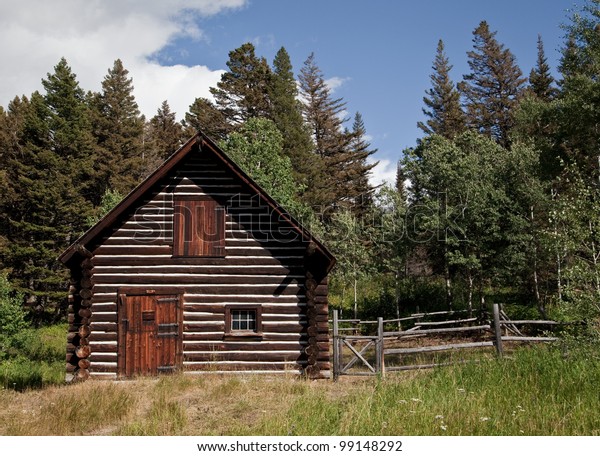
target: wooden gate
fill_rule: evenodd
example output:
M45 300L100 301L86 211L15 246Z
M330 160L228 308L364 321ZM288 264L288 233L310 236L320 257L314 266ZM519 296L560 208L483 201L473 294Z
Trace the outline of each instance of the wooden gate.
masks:
M176 290L159 291L149 290L122 290L119 295L119 307L118 311L119 325L119 345L117 365L119 377L129 377L141 375L154 375L173 372L181 368L182 364L182 311L181 294Z

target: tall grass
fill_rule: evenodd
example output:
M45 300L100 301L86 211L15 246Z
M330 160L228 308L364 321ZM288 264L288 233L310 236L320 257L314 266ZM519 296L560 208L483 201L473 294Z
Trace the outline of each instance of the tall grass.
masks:
M116 383L92 381L66 387L53 387L19 393L10 389L0 391L0 434L45 435L95 434L100 435L600 435L600 352L596 346L580 346L573 344L567 351L558 347L519 348L510 358L485 360L480 363L440 368L436 370L389 374L385 379L343 377L336 383L327 380L307 381L291 375L275 377L208 374L203 376L178 375Z
M9 346L0 363L0 387L7 389L14 389L20 391L30 388L40 388L51 385L58 385L64 383L65 375L65 360L66 328L63 324L36 329L28 328L19 332L11 338Z
M287 411L274 419L268 418L248 430L247 434L350 435L600 435L600 396L596 388L600 379L600 365L597 358L581 356L565 359L559 350L539 348L535 350L524 349L516 352L513 359L493 360L478 364L441 368L424 375L418 375L411 378L399 377L364 383L347 395L335 398L327 398L322 391L315 391L297 398Z

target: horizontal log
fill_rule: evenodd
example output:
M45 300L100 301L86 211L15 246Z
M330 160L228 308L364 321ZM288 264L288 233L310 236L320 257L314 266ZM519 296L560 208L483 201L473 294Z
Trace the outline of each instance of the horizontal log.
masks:
M420 330L406 331L400 331L384 332L383 335L385 337L389 337L389 336L401 338L406 337L411 337L415 335L434 334L445 334L458 333L481 330L488 330L491 328L490 325L480 325L478 326L461 327L451 328L441 328Z
M453 320L442 321L430 322L419 322L418 325L423 327L426 326L442 326L446 325L455 324L469 323L474 322L478 320L478 319L474 317L472 318L461 319Z
M118 320L118 316L116 312L112 313L108 313L102 314L95 313L90 321L92 322L90 323L116 323Z
M242 297L248 295L261 295L266 297L273 296L287 296L303 294L303 290L296 284L267 285L263 284L244 284L226 285L222 284L213 286L208 285L182 284L174 282L169 284L135 284L145 288L154 289L158 293L162 287L171 287L180 285L185 289L185 293L198 294L227 296L234 295ZM119 288L132 286L126 282L121 283L96 285L94 288L94 293L103 293L116 294Z
M117 354L116 352L114 353L92 353L89 358L90 363L105 362L117 362Z
M183 265L200 266L233 266L237 265L246 266L267 266L271 265L288 267L295 266L302 266L304 262L302 257L275 258L266 256L257 258L253 257L220 258L196 257L149 256L133 256L123 255L118 257L110 256L98 256L94 257L94 264L97 266L155 266L158 264L166 266L179 266Z
M303 354L299 351L295 353L259 352L218 352L194 353L184 352L183 357L184 361L191 362L241 361L270 362L296 362L302 358Z
M224 335L223 332L212 333L210 332L183 332L183 338L184 342L198 342L217 343L222 343ZM306 341L307 338L306 334L294 333L285 334L277 333L263 333L261 337L261 341L266 342L276 342L299 341Z
M231 265L227 264L218 266L214 265L170 265L162 264L158 266L154 264L152 265L126 266L98 266L94 268L94 273L141 274L157 273L180 274L190 275L197 274L201 275L206 274L213 275L217 274L246 275L252 276L254 275L275 276L300 275L304 272L302 265L292 266L285 266L280 264L267 266L250 264L244 265Z
M116 373L117 371L117 366L116 362L112 363L104 363L96 362L91 364L90 371L92 373L96 372L105 373Z
M94 303L92 309L92 311L97 313L102 312L117 312L117 304L115 303L108 303L105 302L101 303ZM115 295L115 300L116 298L116 293Z
M264 304L260 306L263 314L271 314L294 315L301 315L305 312L306 306L298 303L292 303L288 304L277 305L271 304ZM184 312L202 312L214 314L224 315L225 311L225 304L220 305L200 304L186 304L184 306Z
M482 342L477 342L463 343L443 345L433 346L429 346L410 348L404 348L384 349L384 355L401 354L406 354L423 353L440 351L453 350L458 350L462 349L486 347L493 346L495 342L489 341Z
M103 343L91 342L90 344L90 348L92 353L110 353L114 352L116 353L118 349L118 346L116 342L114 343Z
M222 351L233 350L240 351L244 350L261 352L266 351L279 351L283 350L290 351L296 351L300 353L306 346L306 342L302 343L298 341L292 342L285 342L265 343L262 339L261 341L251 342L244 341L240 342L234 342L230 341L224 342L194 342L192 343L184 342L184 352L193 351Z
M415 365L393 366L386 366L385 370L390 372L397 371L405 371L427 369L456 365L459 364L475 363L479 360L458 360L454 361L437 363L419 364Z
M172 255L172 246L167 245L159 246L119 246L121 247L113 246L102 246L102 245L94 250L94 255L166 255Z
M503 336L501 337L502 341L525 342L550 342L559 340L559 338L555 337L534 337L514 336Z
M188 293L184 297L184 307L209 304L217 305L234 304L238 303L247 304L255 304L274 305L278 304L285 305L298 305L305 308L305 301L304 297L296 295L270 296L262 296L243 294L237 295L209 295L195 296Z
M89 368L91 364L89 360L87 359L80 359L78 363L78 367L81 369L89 369Z
M236 362L226 363L218 362L185 362L183 368L185 372L195 372L199 373L208 372L244 372L248 373L257 372L281 372L288 371L295 374L300 374L304 368L305 364L293 361L289 362L276 363L272 362Z
M117 324L115 323L98 323L92 322L90 325L90 329L92 330L92 334L93 336L95 332L109 332L116 333L117 331Z
M270 315L266 316L264 314L262 318L263 326L265 323L272 324L291 323L304 325L308 323L300 316L294 314L282 315ZM212 314L204 315L206 314L195 314L185 313L183 319L186 323L198 322L215 323L220 323L224 322L224 315L219 316Z
M173 241L172 232L161 231L151 234L139 234L135 236L127 237L122 232L119 236L118 232L111 237L109 237L102 242L103 246L117 247L120 246L131 245L140 247L149 246L157 246L172 245Z
M517 325L525 324L529 325L533 325L537 324L542 325L557 325L562 324L556 321L550 320L501 320L500 323L503 326L512 324Z
M216 324L211 324L209 325L205 323L184 323L183 328L184 334L184 338L186 332L193 332L198 333L209 332L213 332L224 333L225 327L224 323Z
M300 279L298 276L287 276L233 275L212 275L206 274L202 275L186 274L157 274L137 273L139 274L107 275L103 275L95 274L94 281L97 287L103 284L127 283L132 285L143 284L169 285L170 284L198 284L196 285L211 284L239 285L256 284L263 284L274 287L281 286L288 286L291 284L298 284Z
M117 340L116 325L115 326L115 332L105 332L93 331L90 336L89 339L90 343L97 342L102 341L100 342L112 341L116 342ZM93 326L92 329L94 329Z

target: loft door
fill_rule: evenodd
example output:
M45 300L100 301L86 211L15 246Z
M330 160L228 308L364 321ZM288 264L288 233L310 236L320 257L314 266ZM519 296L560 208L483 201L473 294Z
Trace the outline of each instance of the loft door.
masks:
M119 375L126 377L152 375L173 372L181 367L182 340L181 333L181 306L179 294L140 293L126 293L120 294L119 305L119 350L118 367Z

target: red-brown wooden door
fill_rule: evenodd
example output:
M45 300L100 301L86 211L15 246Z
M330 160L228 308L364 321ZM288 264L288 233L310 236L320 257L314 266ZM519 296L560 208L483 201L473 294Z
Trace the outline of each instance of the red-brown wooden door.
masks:
M119 347L118 370L120 376L129 377L143 375L154 375L173 372L181 367L182 340L181 325L181 303L179 294L122 293L119 300Z

